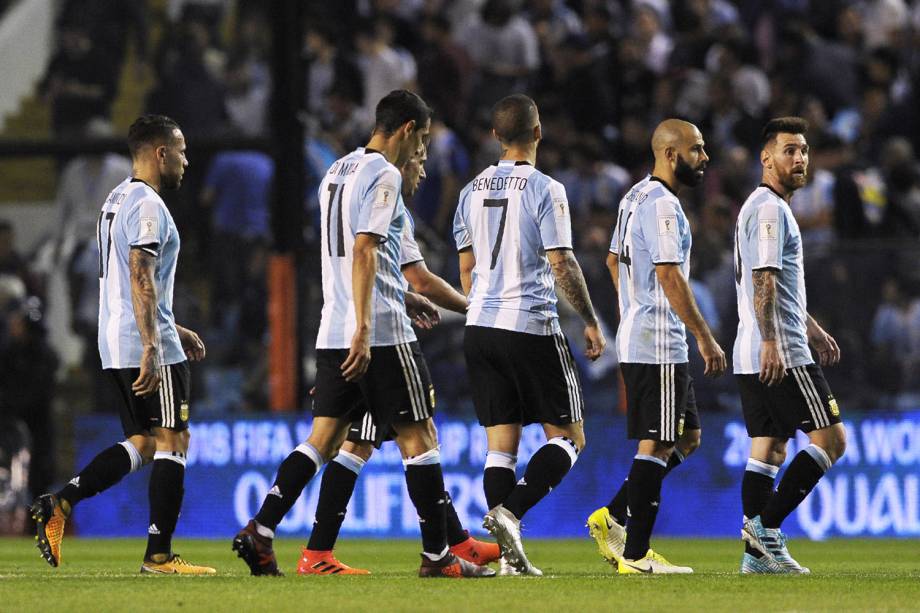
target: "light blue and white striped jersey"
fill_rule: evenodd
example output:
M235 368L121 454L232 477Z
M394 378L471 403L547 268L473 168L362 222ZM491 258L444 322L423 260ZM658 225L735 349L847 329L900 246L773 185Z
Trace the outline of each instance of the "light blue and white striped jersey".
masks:
M689 223L676 196L664 182L652 176L647 176L631 188L621 200L609 252L618 255L619 285L617 289L620 313L616 344L619 360L624 363L675 364L688 362L688 349L684 324L673 310L658 280L656 264L679 264L684 278L689 276L689 264L692 241Z
M353 249L357 234L366 233L381 237L377 255L377 271L371 303L372 315L371 346L390 346L415 341L416 337L406 312L400 261L402 237L406 209L400 196L401 178L399 171L377 151L367 151L362 147L337 160L325 174L318 191L321 211L321 256L324 301L316 349L349 349L356 327L352 285Z
M415 237L415 223L410 211L406 207L405 212L405 221L401 237L400 266L401 268L414 263L424 261L423 257ZM408 287L407 281L403 287ZM401 201L403 196L400 196Z
M175 273L180 244L178 231L171 215L159 194L141 180L127 178L110 193L103 206L97 224L97 245L99 249L100 305L99 311L98 344L103 369L136 368L140 366L143 348L133 309L129 264L129 255L132 248L140 248L157 258L155 277L157 296L157 321L160 353L159 357L160 365L176 364L186 360L179 338L172 309Z
M572 249L571 226L569 209L564 186L525 162L501 161L482 172L462 190L454 221L454 234L458 250L472 248L476 263L472 273L472 284L467 315L467 325L490 327L539 335L560 333L552 269L546 256L547 249Z
M775 320L778 332L778 344L787 369L814 363L807 341L807 309L801 232L790 208L784 199L766 185L761 185L747 198L738 215L735 237L735 273L739 322L733 353L733 369L735 374L754 374L760 371L760 349L761 337L754 309L753 271L768 268L776 270L776 312Z

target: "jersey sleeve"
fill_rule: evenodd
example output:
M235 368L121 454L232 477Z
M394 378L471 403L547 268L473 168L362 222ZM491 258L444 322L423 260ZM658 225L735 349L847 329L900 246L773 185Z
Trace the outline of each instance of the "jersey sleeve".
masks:
M400 258L400 268L424 260L415 237L415 224L411 217L407 213L407 219L404 225L401 237Z
M467 223L467 219L469 198L469 188L465 188L461 194L456 212L454 217L453 232L457 250L462 251L472 246L472 240Z
M167 218L161 204L151 199L145 199L140 201L129 210L125 222L125 229L129 247L139 248L158 258L161 246L166 242L169 230Z
M619 238L620 230L619 226L620 222L620 214L617 215L617 220L614 227L612 236L609 248L609 252L615 255L619 255Z
M539 205L538 212L538 219L541 238L544 250L557 249L573 249L570 214L570 209L564 186L556 181L551 180Z
M776 203L767 201L761 204L754 212L746 225L745 236L748 247L748 252L751 256L751 270L755 270L769 268L782 269L782 255L786 229L784 213Z
M372 234L384 239L388 236L389 227L398 208L398 202L401 185L401 177L394 167L388 166L378 173L360 196L361 200L358 207L358 221L355 227L356 233L363 233Z
M677 204L673 199L666 197L661 197L656 200L638 208L638 213L643 235L653 263L658 264L682 264L685 258L681 245L679 221L681 214Z

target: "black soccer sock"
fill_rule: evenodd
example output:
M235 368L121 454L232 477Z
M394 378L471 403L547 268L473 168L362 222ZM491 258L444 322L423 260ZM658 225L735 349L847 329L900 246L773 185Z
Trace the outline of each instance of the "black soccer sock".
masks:
M634 560L643 558L650 547L650 538L659 509L661 485L666 471L666 463L661 459L647 455L636 455L632 464L628 479L628 494L629 518L627 524L627 536L623 558Z
M358 476L365 464L365 460L346 451L341 451L327 466L323 474L313 528L307 547L311 551L328 551L333 549L346 514L348 504L353 494Z
M776 492L769 500L760 514L762 523L765 528L779 528L785 519L804 499L811 491L831 466L831 462L825 451L814 444L810 444L796 455L783 475Z
M747 463L742 482L741 494L743 511L746 520L760 515L773 494L773 488L776 475L779 471L779 467L751 458ZM762 554L745 542L745 552L759 558Z
M469 533L465 530L453 505L449 492L445 490L445 498L446 504L445 508L446 518L446 530L448 547L452 547L466 541L469 537Z
M305 487L323 464L322 455L309 443L304 443L295 448L280 465L273 485L266 496L259 511L254 518L257 523L273 532L283 518L295 503Z
M56 494L57 498L67 503L71 509L84 499L91 497L113 486L129 473L137 470L143 465L143 460L139 452L131 443L124 441L108 448L101 452L76 476L63 488Z
M418 514L424 552L430 559L439 559L447 552L446 501L444 483L439 450L434 448L422 454L404 460L407 487L409 494Z
M533 455L526 468L524 478L520 480L502 505L517 518L521 519L527 511L534 506L559 484L572 467L577 459L578 449L570 439L563 437L553 437Z
M184 478L186 458L182 452L174 451L157 451L154 456L149 485L150 522L148 529L148 539L145 560L152 560L156 554L164 554L168 557L171 552L171 540L176 527L184 494Z
M628 476L615 495L607 505L608 511L616 522L622 526L625 526L628 518ZM684 461L685 457L679 450L675 448L670 457L665 472L665 476Z
M514 489L516 482L515 470L517 459L516 455L495 451L489 451L487 455L483 480L483 486L488 509L491 509L503 503Z

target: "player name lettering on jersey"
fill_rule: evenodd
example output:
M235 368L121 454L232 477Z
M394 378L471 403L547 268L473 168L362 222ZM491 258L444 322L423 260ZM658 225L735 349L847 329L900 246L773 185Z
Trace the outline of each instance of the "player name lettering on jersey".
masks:
M334 163L324 177L318 191L321 208L321 249L323 305L316 347L320 349L340 349L349 347L356 328L352 284L353 250L358 234L369 234L378 238L377 269L371 300L372 329L370 342L371 346L390 346L415 341L416 337L405 309L405 286L401 272L401 255L407 210L400 195L401 181L399 171L378 152L366 152L362 146Z
M571 224L564 186L527 163L505 160L486 168L462 190L454 222L454 234L458 250L472 249L476 262L471 278L470 305L467 314L467 325L489 327L540 335L557 334L560 330L556 305L555 280L545 251L572 248Z
M631 188L621 200L609 252L618 256L619 284L617 290L621 317L616 339L616 344L619 360L625 363L676 364L688 362L685 326L672 308L657 278L656 265L678 265L685 278L689 276L689 261L692 242L689 224L676 195L662 182L650 175Z
M160 365L178 364L186 359L180 343L172 309L174 279L180 244L178 231L171 215L159 194L144 182L128 178L113 189L107 198L99 215L97 229L97 246L99 250L100 303L98 337L98 347L103 368L134 368L139 366L143 348L133 309L129 263L131 249L137 248L157 258L157 271L155 278L157 293L157 329Z

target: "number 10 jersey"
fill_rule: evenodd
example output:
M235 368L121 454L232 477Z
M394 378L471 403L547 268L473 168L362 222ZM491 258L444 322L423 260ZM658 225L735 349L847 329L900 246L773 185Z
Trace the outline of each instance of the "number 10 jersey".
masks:
M547 250L572 248L570 212L564 186L524 161L504 160L485 169L462 190L454 221L454 236L458 250L472 249L476 263L473 270L467 324L539 335L560 333L553 273L546 255Z
M679 265L685 278L689 276L689 261L692 242L689 224L677 197L664 182L654 176L648 176L632 187L621 200L609 252L618 256L620 321L615 341L620 363L675 364L688 362L688 350L684 325L672 308L657 278L656 265L667 264Z

